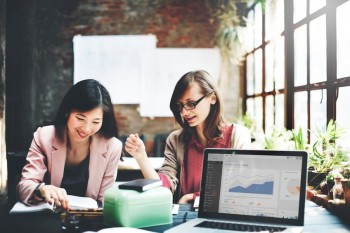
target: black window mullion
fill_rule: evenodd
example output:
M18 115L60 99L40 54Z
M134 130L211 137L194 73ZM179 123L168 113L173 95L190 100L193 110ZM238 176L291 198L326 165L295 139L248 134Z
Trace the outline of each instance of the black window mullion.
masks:
M307 15L306 20L307 20L306 24L307 28L307 34L306 32L307 38L307 81L307 125L308 129L311 129L311 102L310 77L310 56L311 58L310 51L310 20L311 22L309 11L310 13L310 0L307 0ZM311 132L307 131L308 137L308 141L310 141L310 133Z
M294 39L293 16L293 4L293 0L284 0L284 10L285 20L284 24L285 30L285 38L284 36L285 42L285 121L285 127L288 129L294 129L294 90L293 92L294 84Z
M338 87L334 84L337 82L337 54L336 21L336 2L333 0L327 0L326 23L326 27L327 49L327 81L328 85L327 90L327 123L331 119L336 120L336 91Z
M262 105L263 111L263 121L262 123L263 129L266 133L266 121L265 123L266 117L266 93L265 95L266 89L265 90L266 82L266 55L265 48L266 50L265 33L265 10L261 5L262 15L262 21L261 19L262 25L262 93L263 93L262 97L262 101L263 107Z

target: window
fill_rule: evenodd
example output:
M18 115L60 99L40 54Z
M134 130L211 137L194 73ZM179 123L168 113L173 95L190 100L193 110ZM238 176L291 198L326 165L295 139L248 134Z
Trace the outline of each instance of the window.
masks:
M245 97L247 109L244 110L254 117L258 130L263 129L272 129L272 126L284 126L284 87L285 83L284 74L284 37L282 33L284 23L283 18L283 1L273 1L275 5L267 4L263 5L259 2L251 7L247 21L247 38L254 38L254 43L248 42L247 48L251 51L247 53L245 62L246 72L247 88Z
M336 120L339 126L346 128L350 131L350 111L347 106L347 101L350 97L350 32L347 25L350 20L350 0L292 0L278 1L266 0L265 5L260 3L254 4L249 8L247 30L247 37L255 38L254 43L250 43L249 49L245 57L246 80L246 89L244 98L247 108L243 109L253 115L255 119L267 134L273 125L294 129L301 127L306 133L308 129L313 130L317 127L324 128L330 119ZM350 132L346 138L350 139ZM311 142L314 138L309 138Z

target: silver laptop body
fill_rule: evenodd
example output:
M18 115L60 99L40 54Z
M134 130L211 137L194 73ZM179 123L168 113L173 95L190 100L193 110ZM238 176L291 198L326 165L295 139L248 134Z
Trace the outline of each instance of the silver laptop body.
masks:
M306 190L307 158L307 151L244 150L207 148L204 152L203 168L198 218L179 225L166 231L166 233L189 232L250 232L240 228L242 227L261 232L302 232L304 223L304 214Z

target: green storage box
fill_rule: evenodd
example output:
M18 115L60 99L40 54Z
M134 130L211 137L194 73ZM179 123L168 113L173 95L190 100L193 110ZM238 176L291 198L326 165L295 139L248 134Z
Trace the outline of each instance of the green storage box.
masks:
M117 187L112 187L105 191L104 196L103 212L104 224L108 226L117 226L132 227L139 228L160 225L172 223L172 193L168 188L162 187L158 187L142 192L131 190L118 189Z

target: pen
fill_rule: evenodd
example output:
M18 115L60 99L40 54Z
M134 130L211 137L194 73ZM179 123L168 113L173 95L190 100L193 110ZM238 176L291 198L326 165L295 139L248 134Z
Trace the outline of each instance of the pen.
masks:
M183 222L186 222L186 220L188 212L185 212L184 216L183 217Z

